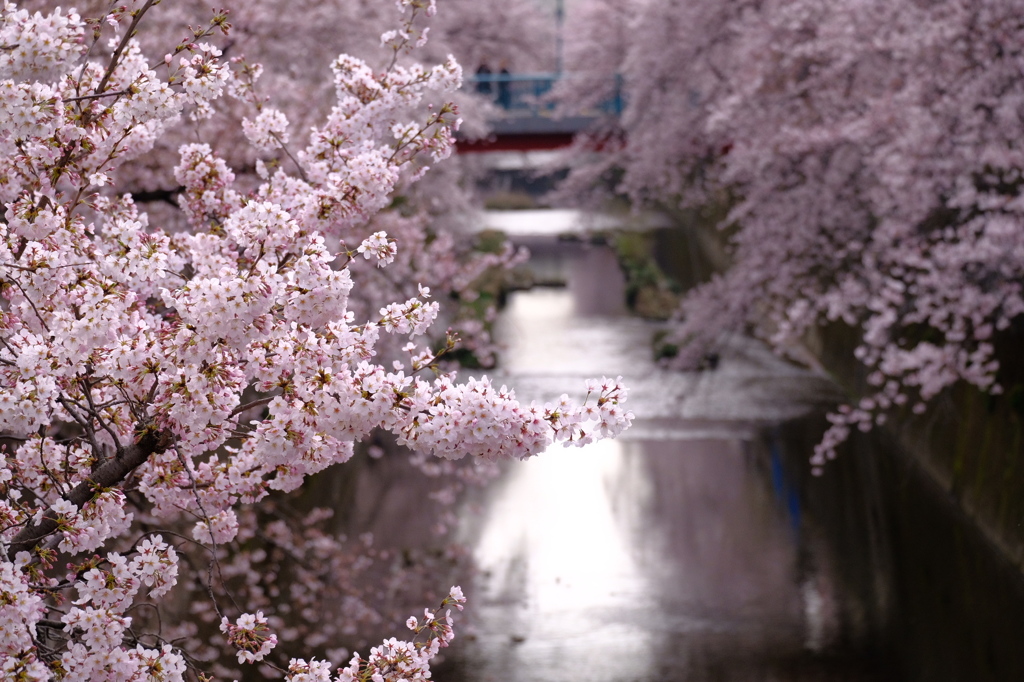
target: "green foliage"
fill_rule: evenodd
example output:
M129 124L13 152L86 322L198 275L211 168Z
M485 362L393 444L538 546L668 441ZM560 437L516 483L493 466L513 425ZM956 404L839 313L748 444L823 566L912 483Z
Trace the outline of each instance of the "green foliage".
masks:
M615 234L611 242L626 280L625 293L627 306L636 314L642 317L653 319L668 319L677 307L680 287L662 271L653 256L653 241L648 233L629 231L623 231Z

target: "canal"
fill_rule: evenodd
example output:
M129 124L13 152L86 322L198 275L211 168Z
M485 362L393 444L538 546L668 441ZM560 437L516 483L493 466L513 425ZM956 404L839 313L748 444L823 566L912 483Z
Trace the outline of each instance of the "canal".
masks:
M458 535L454 547L434 532L432 479L407 464L408 455L363 458L323 479L311 499L341 511L336 530L353 538L369 532L392 558L369 570L369 581L410 597L443 579L462 586L470 601L456 624L457 639L433 672L438 682L1010 682L1024 679L1024 583L1020 570L983 535L948 490L936 485L886 430L855 435L820 477L811 476L808 458L824 429L823 411L839 397L830 380L779 360L760 344L739 335L721 340L716 368L690 373L664 370L652 357L651 340L661 325L627 314L617 259L608 247L579 235L586 227L573 212L520 212L487 215L487 226L500 228L531 250L530 268L548 285L511 293L495 325L503 349L494 381L512 386L521 400L552 401L565 392L580 398L586 378L622 375L630 388L629 405L637 419L621 438L580 449L554 448L530 461L505 464L488 485L469 487L445 524ZM355 642L363 653L372 640Z
M578 449L555 448L528 462L509 465L494 483L466 504L459 533L476 560L477 575L465 588L471 604L463 635L434 676L450 682L617 682L657 680L726 681L887 680L870 623L850 628L869 609L845 592L838 562L818 528L804 518L798 492L782 460L785 438L778 426L815 413L836 396L828 381L776 359L759 344L741 337L723 339L718 367L698 374L666 371L652 359L651 340L659 325L628 316L623 306L622 280L613 252L606 246L556 237L572 227L572 215L523 213L490 215L490 220L533 250L533 265L546 281L564 281L564 287L545 287L512 293L496 327L504 348L497 382L514 386L520 399L551 400L580 388L587 377L624 376L637 422L623 438Z

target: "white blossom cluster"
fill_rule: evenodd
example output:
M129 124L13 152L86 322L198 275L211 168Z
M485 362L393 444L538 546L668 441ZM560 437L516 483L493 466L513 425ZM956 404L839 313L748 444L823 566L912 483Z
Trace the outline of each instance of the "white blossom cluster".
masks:
M1024 82L1021 78L1022 4L1014 0L864 0L852 3L803 0L696 2L654 1L645 3L625 29L623 19L632 13L629 2L603 0L583 5L567 48L568 62L588 69L588 78L566 83L564 97L594 104L619 74L627 104L621 118L623 141L577 174L575 188L588 187L620 169L618 189L637 202L661 202L690 209L710 228L719 227L731 267L687 295L677 315L678 366L692 368L727 335L755 330L784 355L806 358L819 328L849 329L867 385L851 389L866 395L830 415L833 425L812 460L818 471L851 429L868 430L905 406L917 412L958 381L998 395L998 345L1024 313L1024 151L1020 143L1024 114Z
M530 457L557 441L579 444L621 432L631 421L620 380L595 382L582 406L567 399L547 407L520 404L510 389L495 389L485 377L461 383L434 363L446 350L416 345L439 314L426 286L356 314L348 300L360 281L350 268L360 252L380 268L406 267L413 259L387 231L373 229L353 253L343 241L389 203L398 183L420 174L419 157L439 160L451 153L458 119L454 105L428 106L425 100L458 88L462 72L452 58L439 67L397 66L380 72L349 56L334 61L337 104L295 154L288 149L287 120L255 98L198 30L155 67L149 63L132 29L156 3L113 7L90 46L82 20L73 14L29 15L12 4L4 5L0 70L0 194L6 219L0 222L0 666L6 678L31 680L180 680L195 659L163 638L140 600L158 609L178 579L181 534L154 535L151 528L189 518L193 539L214 554L252 525L242 510L265 500L271 490L293 491L310 475L352 457L353 443L382 428L422 452L446 459L474 457L490 460ZM186 113L195 121L217 116L218 99L226 89L250 98L259 113L243 128L258 151L284 155L258 187L243 188L211 140L184 144L173 174L183 188L176 200L182 219L169 228L155 224L118 185L123 164L142 155ZM453 636L447 614L425 620L429 643L389 640L343 670L388 679L428 677L428 660ZM221 618L220 634L242 663L266 663L278 640L270 613L213 603ZM382 365L378 346L392 338L408 361ZM295 675L323 675L324 665L295 662ZM461 604L461 593L454 589L443 605ZM480 262L510 262L507 252ZM211 25L226 30L222 14Z

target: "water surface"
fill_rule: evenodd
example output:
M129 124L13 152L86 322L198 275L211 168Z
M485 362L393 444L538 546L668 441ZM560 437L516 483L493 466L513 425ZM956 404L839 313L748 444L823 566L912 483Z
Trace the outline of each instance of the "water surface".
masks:
M481 570L467 592L470 602L467 632L435 675L440 680L606 682L660 680L873 680L839 648L839 589L827 555L805 530L765 435L769 426L814 409L829 399L831 388L820 378L779 361L754 341L739 338L723 340L720 366L714 371L688 374L663 370L651 358L650 339L657 326L625 315L617 266L608 248L564 242L555 249L568 287L514 293L500 319L497 333L506 345L499 380L514 386L520 399L555 400L562 392L581 392L585 378L623 375L631 389L629 403L638 420L623 438L578 449L555 448L528 462L509 465L502 478L466 508L462 532Z

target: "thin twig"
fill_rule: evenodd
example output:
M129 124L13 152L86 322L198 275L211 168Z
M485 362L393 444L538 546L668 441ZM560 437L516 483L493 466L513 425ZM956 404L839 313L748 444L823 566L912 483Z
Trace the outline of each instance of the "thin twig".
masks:
M12 278L8 278L5 280L15 285L21 292L25 299L32 308L44 329L49 333L50 330L45 320L34 303L25 291L20 282Z
M107 424L100 415L100 411L93 402L91 391L91 387L84 377L79 380L93 417L112 439L115 447L118 450L123 449L120 440L115 432Z
M197 482L182 453L178 449L177 453L179 462L182 466L191 483L193 495L207 527L213 549L208 567L208 593L219 616L225 617L216 599L213 589L213 569L216 567L220 582L226 594L237 610L244 611L238 604L229 590L216 552L218 544L214 536L213 520L206 511L201 500Z
M74 400L65 396L60 396L58 400L64 408L84 430L95 457L95 466L98 466L105 451L96 438L96 432L91 420L91 414L81 415L74 408L88 412L85 407Z
M66 98L62 100L65 103L91 100L108 97L113 97L128 94L132 91L128 89L108 92L103 92Z
M158 0L147 0L146 4L136 12L132 20L121 41L113 53L105 73L97 87L95 92L96 94L104 92L125 48L132 37L139 22L144 15Z
M95 263L91 261L87 261L82 263L76 263L52 266L53 265L48 265L37 267L28 267L12 264L14 263L4 263L2 267L9 267L13 269L34 273L40 270L51 270L75 267L83 267L91 265L95 265Z
M287 146L276 132L270 132L271 136L280 144L282 150L285 154L294 164L302 180L309 183L309 179L304 170Z
M250 409L264 405L269 404L272 400L279 396L269 396L271 397L262 398L237 407L228 416L229 419Z

